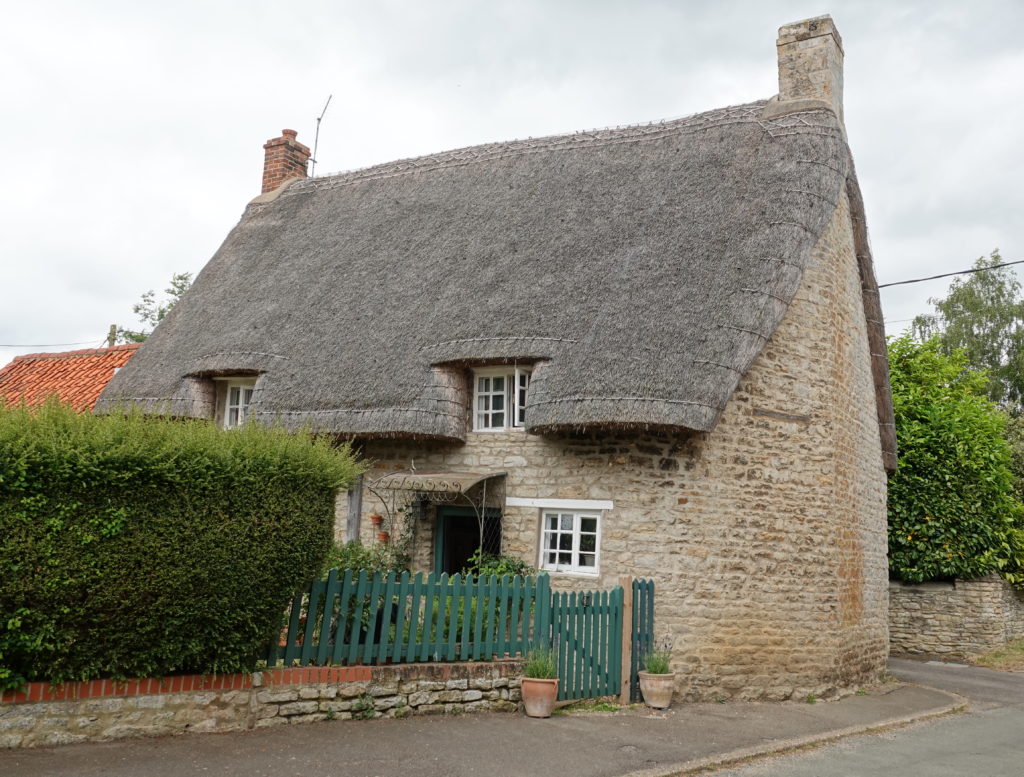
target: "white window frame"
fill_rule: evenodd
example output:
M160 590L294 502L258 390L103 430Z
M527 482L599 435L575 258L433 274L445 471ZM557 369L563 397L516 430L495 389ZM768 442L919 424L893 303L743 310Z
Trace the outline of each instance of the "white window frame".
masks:
M221 406L221 427L225 429L237 428L245 423L252 400L256 382L256 377L249 378L214 378L222 384L223 394L223 400ZM236 405L231 402L232 389L239 389L239 401ZM236 422L231 424L231 410L239 410ZM248 391L248 402L242 401Z
M473 395L472 400L473 430L479 432L501 432L525 428L525 408L533 367L525 366L503 365L494 367L478 368L473 370ZM497 392L493 388L493 382L496 377L504 380L503 388ZM491 422L496 413L503 413L503 422L499 425ZM498 410L493 409L494 398L501 398L502 409Z
M591 577L597 577L600 572L600 558L602 527L604 514L601 510L568 509L560 507L548 507L540 510L540 519L538 568L545 571ZM583 519L595 519L594 562L593 566L580 564L580 557L585 553L581 549L582 523ZM547 540L552 534L556 536L569 534L572 538L570 550L547 548ZM549 516L556 516L560 525L562 517L572 516L572 527L568 532L559 528L554 530L548 529L548 520ZM550 562L547 554L552 553L569 553L571 558L570 563Z

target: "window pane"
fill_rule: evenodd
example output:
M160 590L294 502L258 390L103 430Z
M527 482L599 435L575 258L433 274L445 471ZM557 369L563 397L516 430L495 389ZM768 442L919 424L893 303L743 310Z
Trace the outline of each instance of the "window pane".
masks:
M484 377L480 377L478 380L478 390L481 392L490 392L490 378Z
M239 395L240 391L239 387L235 386L229 388L229 404L234 405L239 404Z
M547 534L546 548L550 549L557 549L557 534L552 533L553 534Z
M504 392L505 388L505 379L502 375L502 377L493 377L493 392Z
M491 422L488 426L492 428L500 428L504 426L504 413L496 412L491 415Z
M573 514L562 514L561 517L561 529L564 531L571 531L573 527Z
M559 539L559 543L558 547L563 550L572 550L573 544L573 538L571 534L562 534L558 535Z
M559 553L558 555L559 559L558 564L572 565L571 564L572 553Z
M505 399L503 395L493 395L491 399L492 399L492 409L498 411L504 410L504 399Z
M555 565L558 563L557 559L559 554L553 553L546 553L547 560L547 564L551 565Z
M238 425L238 414L239 412L237 408L231 408L228 412L228 426L234 426Z
M251 403L251 400L253 392L253 388L247 388L243 390L243 404L247 405Z
M597 518L581 517L581 532L596 533L597 527Z
M582 567L592 567L596 566L596 556L593 554L580 554L580 560L579 565Z
M580 537L580 550L586 552L596 552L596 535L590 534L582 534Z
M547 513L545 516L546 524L546 528L553 530L557 529L558 523L558 514Z

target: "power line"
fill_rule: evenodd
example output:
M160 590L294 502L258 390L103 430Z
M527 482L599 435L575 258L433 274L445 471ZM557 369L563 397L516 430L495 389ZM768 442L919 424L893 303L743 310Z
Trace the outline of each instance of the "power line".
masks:
M989 266L947 273L926 277L882 284L877 285L879 289L892 286L909 284L943 278L952 276L996 269L1013 265L1024 264L1024 260L1017 260Z

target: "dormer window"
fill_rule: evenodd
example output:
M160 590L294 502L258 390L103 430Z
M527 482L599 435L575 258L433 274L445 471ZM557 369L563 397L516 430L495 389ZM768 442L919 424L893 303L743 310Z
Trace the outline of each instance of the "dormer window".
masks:
M252 400L256 381L256 377L249 378L230 378L217 380L221 384L221 403L218 415L223 428L228 429L240 427L245 423Z
M497 367L479 368L474 371L474 431L505 431L511 429L524 427L526 402L532 370L528 367L501 366Z

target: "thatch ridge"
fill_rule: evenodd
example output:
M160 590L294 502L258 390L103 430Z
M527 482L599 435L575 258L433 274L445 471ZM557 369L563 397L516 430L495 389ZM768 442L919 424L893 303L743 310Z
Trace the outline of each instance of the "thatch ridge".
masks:
M272 202L253 203L189 291L103 395L103 404L125 399L183 416L205 415L209 402L196 383L209 376L251 371L260 375L252 409L254 418L346 435L464 438L469 417L465 366L489 363L535 363L527 414L528 430L540 433L603 426L711 430L737 385L788 309L813 248L836 208L850 170L848 149L834 113L820 108L762 120L763 101L664 122L473 147L293 183Z

